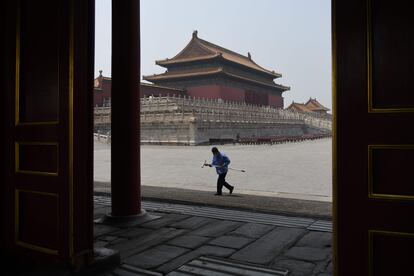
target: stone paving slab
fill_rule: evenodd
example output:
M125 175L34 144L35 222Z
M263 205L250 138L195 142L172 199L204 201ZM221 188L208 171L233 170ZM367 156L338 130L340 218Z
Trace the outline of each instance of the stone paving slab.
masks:
M223 258L211 257L206 257L202 256L190 262L167 274L167 276L182 276L186 275L215 276L232 276L236 275L259 276L288 276L289 271L285 269L274 269L266 267L251 264L247 263L240 263L240 262Z
M188 215L176 214L167 214L156 220L151 221L143 224L141 226L146 228L157 229L164 227L176 222L181 221L190 217Z
M319 248L301 247L292 247L285 253L285 257L289 257L295 259L314 262L317 261L322 261L326 259L331 253L331 250L326 248L324 249Z
M311 247L320 248L331 247L332 245L332 233L322 232L310 232L304 236L297 244L297 246L304 247Z
M269 233L262 237L257 240L231 256L232 259L260 264L269 264L277 256L281 254L284 249L290 246L296 242L306 231L302 229L292 228L284 228L280 227L273 230Z
M161 265L183 254L188 252L190 250L179 247L167 245L160 245L153 248L144 251L136 255L134 255L124 260L125 263L136 266L141 268L148 269L156 267Z
M326 272L328 273L332 273L333 271L333 263L334 262L330 261L326 268Z
M109 244L108 243L107 241L98 241L94 242L94 248L100 248L105 247Z
M279 268L285 268L289 270L290 272L289 276L308 276L312 275L312 273L315 267L315 264L308 262L303 261L286 259L282 259L275 263L272 267Z
M194 249L201 246L203 244L208 242L211 238L207 237L196 236L188 234L176 238L167 242L167 244L172 245L183 247L185 248Z
M114 240L109 242L110 245L114 245L127 241L128 239L120 237L121 238L118 238Z
M200 228L190 233L193 235L203 236L208 237L217 237L222 235L235 229L241 225L243 224L239 222L229 221L224 221L226 220L222 221L218 221L215 223L211 223Z
M120 251L121 257L123 259L135 254L139 253L149 248L160 244L183 234L188 231L183 229L165 228L160 229L152 232L139 238L140 239L127 240L121 243L114 245L112 248Z
M236 251L233 249L226 248L215 246L210 246L206 245L208 246L203 246L193 251L188 252L188 253L177 258L155 269L157 271L164 273L168 273L174 270L188 262L201 256L206 256L227 257Z
M254 223L246 223L241 226L228 234L233 235L238 235L243 236L249 238L258 238L269 232L274 229L275 229L275 226L266 225L262 224Z
M124 238L128 239L132 239L137 237L141 237L150 233L153 232L152 230L138 227L134 227L132 228L127 228L116 231L117 232L112 232L111 235L115 235L115 236Z
M115 240L118 239L118 236L112 235L106 235L108 236L103 236L99 238L100 240L110 242Z
M99 237L99 236L114 232L118 230L119 230L119 228L107 225L99 224L95 224L94 227L94 237Z
M209 223L215 223L219 221L220 220L207 218L200 217L196 217L194 216L179 222L174 223L168 226L176 228L182 228L187 229L194 230L205 225Z
M243 237L231 236L221 236L209 242L209 244L214 245L236 249L239 249L245 246L253 241L253 239Z
M110 212L110 208L105 206L100 206L97 208L96 206L94 209L94 219L100 218L101 217L109 213Z
M329 256L326 260L322 261L314 262L316 265L313 271L314 276L315 275L319 275L317 274L323 273L328 274L333 272L328 272L327 269L328 263L329 263L331 259Z
M149 270L140 268L126 264L123 264L111 270L98 275L99 276L138 276L136 275L143 276L163 276L163 274Z

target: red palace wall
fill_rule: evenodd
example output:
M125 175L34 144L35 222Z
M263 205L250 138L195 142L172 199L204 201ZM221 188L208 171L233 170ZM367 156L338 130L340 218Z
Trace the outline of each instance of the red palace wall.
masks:
M140 97L142 98L145 96L149 96L153 95L156 96L160 96L164 97L167 96L171 96L175 95L176 96L181 95L186 95L186 92L172 89L165 88L161 88L156 86L152 86L146 85L141 84L140 89Z
M102 92L102 90L97 90L99 89L94 88L93 95L93 105L96 106L101 106L103 101Z
M250 104L267 105L278 108L283 108L283 97L271 94L267 91L262 91L258 92L254 91L245 91L244 89L218 85L212 85L193 87L189 87L186 92L165 88L153 87L145 85L140 85L140 97L148 96L152 95L157 96L161 94L160 96L187 95L191 97L201 98L216 99L220 98L224 100L243 102L245 101ZM102 79L102 89L94 89L94 105L102 106L104 99L107 99L111 97L111 80Z
M103 102L103 99L106 98L106 99L111 97L111 81L102 80L102 89L94 89L93 98L94 106L99 105L97 106L102 106Z
M268 94L267 92L259 91L261 92L256 91L248 90L245 93L245 102L249 104L258 105L268 106Z
M187 95L191 97L201 98L216 99L220 98L224 100L235 101L241 102L245 101L250 104L263 105L269 105L273 107L279 108L283 108L283 97L276 95L270 94L270 91L245 91L244 89L217 85L209 85L207 86L191 87L187 88Z
M150 96L152 95L157 96L161 95L162 96L185 95L187 94L183 91L176 90L172 89L156 87L156 86L153 87L145 85L141 85L140 88L140 96L141 98L145 96ZM107 80L103 79L101 83L102 85L102 89L100 89L94 88L93 97L94 106L99 105L97 106L102 106L104 99L107 99L111 97L111 80Z
M209 85L207 86L191 87L187 88L187 92L188 96L192 97L201 98L216 99L220 98L224 100L235 101L244 101L245 96L245 92L243 89L228 87L217 85Z
M268 104L273 107L279 108L283 108L284 103L283 98L283 97L276 95L268 94Z
M236 101L244 101L245 99L245 92L243 89L237 88L221 86L221 97L223 100Z
M221 86L217 85L207 85L209 86L189 87L187 89L187 95L191 97L201 98L214 99L221 98Z

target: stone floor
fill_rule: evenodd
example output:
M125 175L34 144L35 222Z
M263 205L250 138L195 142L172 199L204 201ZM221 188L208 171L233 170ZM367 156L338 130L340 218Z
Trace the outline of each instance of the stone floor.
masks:
M116 226L106 223L98 223L99 219L110 211L109 201L102 197L95 199L95 247L103 247L119 250L121 257L121 265L101 275L259 275L312 275L323 276L332 275L332 243L331 222L308 218L264 214L256 212L238 211L221 208L213 209L209 207L172 204L157 202L143 202L148 214L147 219L127 227Z

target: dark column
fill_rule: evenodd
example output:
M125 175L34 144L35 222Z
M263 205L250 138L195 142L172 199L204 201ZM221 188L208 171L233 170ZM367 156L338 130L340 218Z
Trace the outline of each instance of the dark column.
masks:
M111 101L112 111L111 144L111 180L112 202L112 216L121 217L137 215L141 213L140 190L140 148L139 121L140 117L139 108L139 86L140 69L139 12L139 0L121 0L123 1L112 0L112 97Z

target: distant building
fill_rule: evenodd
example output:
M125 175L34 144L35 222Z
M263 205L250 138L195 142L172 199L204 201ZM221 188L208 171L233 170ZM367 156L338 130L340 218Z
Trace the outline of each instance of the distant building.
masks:
M153 84L141 83L141 98L145 95L179 95L210 99L220 99L226 101L235 101L250 104L283 108L283 92L290 90L290 87L275 83L274 79L281 77L281 74L265 69L254 62L250 54L246 56L237 53L199 38L195 30L191 40L185 48L172 59L158 60L156 64L168 69L165 73L142 77ZM94 104L100 106L109 104L111 96L111 79L103 76L100 70L100 75L95 79Z
M314 112L326 114L330 109L325 107L316 100L316 98L312 99L311 97L305 104L306 107L310 109L310 110Z
M300 112L308 113L312 112L322 114L328 114L327 111L331 110L325 107L316 100L316 98L311 98L305 103L295 103L294 101L285 109L287 109Z
M143 77L143 79L163 86L185 89L188 96L195 97L235 101L258 105L268 105L279 108L283 108L283 100L282 93L290 89L289 87L277 84L273 80L282 76L281 74L265 69L254 62L250 54L246 56L237 53L199 38L195 30L191 40L185 48L174 57L169 59L155 61L157 65L167 68L165 73L152 75Z
M306 107L304 103L296 103L293 101L286 109L294 111L308 113L312 112L312 110L310 110L310 109Z
M103 76L101 70L99 75L94 81L94 89L93 98L94 106L106 106L110 104L111 98L111 78ZM165 96L167 95L174 96L172 95L181 96L187 95L186 94L185 90L169 87L167 87L151 84L140 82L140 98L153 95L160 96L158 95Z

